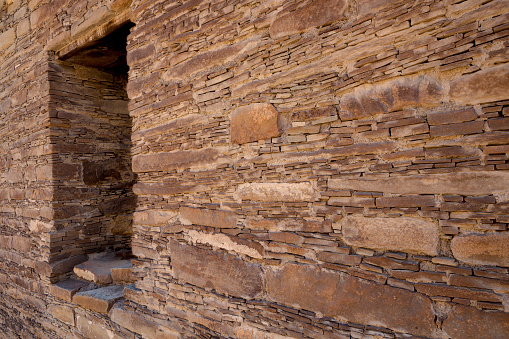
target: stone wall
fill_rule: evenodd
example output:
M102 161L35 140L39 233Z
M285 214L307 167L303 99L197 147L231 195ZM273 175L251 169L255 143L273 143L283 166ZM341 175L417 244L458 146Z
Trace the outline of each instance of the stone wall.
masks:
M436 338L503 338L509 336L509 4L502 0L405 1L367 0L282 1L4 1L0 14L0 313L16 315L14 322L0 320L0 327L8 337L184 337L280 338L395 338L409 335ZM91 41L102 38L128 20L135 24L126 40L132 171L137 175L133 189L137 205L133 214L132 252L137 282L124 290L124 299L103 315L57 299L49 292L50 278L62 278L80 259L80 255L113 244L111 222L124 217L134 205L130 194L115 191L113 198L90 198L87 166L97 175L110 162L111 151L84 153L84 147L103 144L100 133L79 142L90 120L95 131L101 128L97 115L126 113L101 109L104 97L97 93L82 92L83 86L115 93L106 99L125 99L122 81L107 74L58 60ZM113 217L94 213L111 199L128 207ZM84 204L56 193L82 191ZM79 233L90 236L76 249L72 242ZM128 182L134 178L127 168L119 177ZM74 212L57 217L58 208Z

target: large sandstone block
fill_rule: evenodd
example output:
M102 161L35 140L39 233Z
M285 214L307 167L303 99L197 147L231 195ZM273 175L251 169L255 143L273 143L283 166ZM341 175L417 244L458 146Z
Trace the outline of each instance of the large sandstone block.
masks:
M392 218L372 218L351 215L345 217L341 222L343 235L343 239L349 246L365 247L378 250L397 251L430 255L437 255L439 246L439 230L436 224L422 219L406 217Z
M103 287L96 289L76 293L73 298L73 303L74 303L86 309L92 310L96 312L103 313L107 313L116 301L123 297L123 285L113 285L111 286Z
M197 225L214 227L221 228L235 228L237 223L237 217L235 213L230 211L216 210L203 209L186 207L181 207L179 211L179 219L183 225Z
M451 249L455 258L460 261L470 264L476 265L509 266L509 233L486 233L485 234L473 233L454 237L451 243Z
M278 113L272 104L265 103L258 103L238 108L231 114L230 131L231 129L231 143L242 144L254 141L276 137L280 135L278 128Z
M342 273L325 270L316 267L289 263L280 268L269 270L267 274L267 293L269 298L275 302L298 308L319 312L328 317L338 317L361 324L387 327L394 330L429 337L434 337L435 324L431 301L422 295L405 290L378 284Z
M250 200L268 202L290 202L313 201L318 199L317 193L310 182L303 182L301 183L248 183L239 185L236 194L236 198L240 200Z
M497 66L471 74L463 76L451 82L450 91L450 98L455 102L461 104L474 104L505 100L509 99L509 91L507 90L509 87L509 64L504 64L506 65Z
M503 312L488 312L479 310L473 307L457 305L453 309L443 323L443 331L451 338L474 339L481 338L504 339L509 337L509 313Z
M509 192L509 172L505 171L479 171L477 172L462 172L435 174L405 176L371 179L358 178L354 179L349 178L341 179L329 179L328 184L328 188L337 190L346 189L361 191L372 191L399 194L448 194L471 195L488 195L496 193Z
M185 233L186 239L194 244L198 243L205 244L218 248L224 249L231 253L238 253L246 255L253 258L261 259L263 258L264 250L262 245L254 241L221 233L211 233L201 232L194 230L190 230Z
M349 1L343 0L322 0L320 1L315 1L296 10L286 14L276 19L269 28L270 36L274 39L293 34L303 32L311 28L320 26L344 19L345 19L345 12Z
M224 149L214 148L206 148L198 150L179 151L171 152L163 152L159 153L138 155L133 157L133 171L138 173L143 172L168 171L177 169L214 168L218 165L229 162L228 158L223 155L225 151Z
M55 304L52 304L48 306L48 312L54 317L65 323L70 324L68 325L75 326L74 312L73 308L67 306Z
M249 229L258 230L282 231L301 232L307 232L328 233L332 232L332 224L331 220L319 221L302 219L292 218L286 218L276 219L267 218L263 219L247 219L245 222L245 227Z
M219 293L224 294L251 299L255 297L262 291L263 285L263 272L259 266L251 263L245 262L237 256L227 253L218 252L207 250L184 244L172 239L169 244L171 259L171 263L175 277L178 279L203 288L210 288L215 290Z
M256 40L245 40L232 45L227 46L200 54L171 68L161 77L166 80L179 79L184 79L194 74L205 70L214 66L223 65L234 60L250 49L255 47L257 43Z
M177 211L167 210L147 210L143 211L138 211L134 212L133 217L133 223L137 225L147 225L152 226L165 224L170 221L176 219L177 215Z
M339 114L342 120L352 120L372 116L378 114L396 111L410 107L420 106L429 107L439 105L442 101L442 97L443 93L441 84L437 79L426 76L418 76L392 80L381 85L369 85L361 86L353 92L345 95L341 98Z
M96 321L91 320L85 317L80 315L76 315L77 320L76 321L77 327L79 331L83 334L85 338L95 339L110 338L114 336L114 333L104 325Z
M15 28L14 27L7 30L0 34L0 51L7 48L15 42L16 36L15 32Z

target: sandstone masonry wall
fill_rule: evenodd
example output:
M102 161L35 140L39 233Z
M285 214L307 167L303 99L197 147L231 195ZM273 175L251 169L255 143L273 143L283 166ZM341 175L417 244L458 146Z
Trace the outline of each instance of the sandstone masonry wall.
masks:
M6 337L165 338L231 337L240 338L398 338L412 335L430 338L505 338L509 336L509 230L509 105L508 2L503 0L433 1L382 0L262 1L143 0L123 1L31 1L6 1L1 13L0 38L0 153L0 326ZM77 91L77 85L109 91L112 100L125 99L122 81L58 60L67 53L105 35L128 19L135 24L127 40L129 114L132 119L131 149L136 205L128 193L115 192L115 202L134 209L132 243L135 284L124 289L124 297L106 315L83 309L50 293L50 285L91 252L113 239L108 223L127 214L99 219L94 212L109 199L87 198L86 163L93 160L94 173L112 157L108 152L85 154L83 146L96 147L102 143L99 133L81 141L85 121L100 130L99 115L121 113L96 107L102 95ZM65 195L68 185L83 193L90 210ZM90 232L79 247L72 242L98 221L107 233ZM132 178L127 168L119 178ZM69 214L56 217L60 207ZM77 150L63 152L62 146ZM48 193L48 197L28 195Z

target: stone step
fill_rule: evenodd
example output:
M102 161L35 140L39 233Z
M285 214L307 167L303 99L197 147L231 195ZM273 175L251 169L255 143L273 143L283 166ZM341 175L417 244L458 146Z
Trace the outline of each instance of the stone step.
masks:
M112 285L87 291L77 292L73 297L72 302L84 308L100 313L108 313L108 312L115 302L122 298L123 294L124 286L122 285Z
M103 259L101 260L89 260L74 267L74 273L81 279L100 284L110 284L113 282L126 283L130 283L133 278L131 270L132 266L131 260L117 260Z
M89 289L90 283L84 281L73 279L66 279L68 280L61 281L57 283L50 285L50 293L55 297L64 300L68 302L72 302L72 299L75 293L85 289ZM94 285L96 284L91 284Z

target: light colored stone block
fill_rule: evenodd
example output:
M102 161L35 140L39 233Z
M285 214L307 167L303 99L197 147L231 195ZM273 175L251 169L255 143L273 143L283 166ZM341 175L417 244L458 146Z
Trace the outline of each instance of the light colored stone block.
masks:
M239 200L248 200L268 202L288 202L311 201L316 201L318 198L318 194L310 182L303 182L301 183L248 183L239 185L236 194L236 198Z
M508 267L509 265L509 233L474 233L457 236L451 241L451 249L455 258L460 261L470 264L479 265L501 266Z

